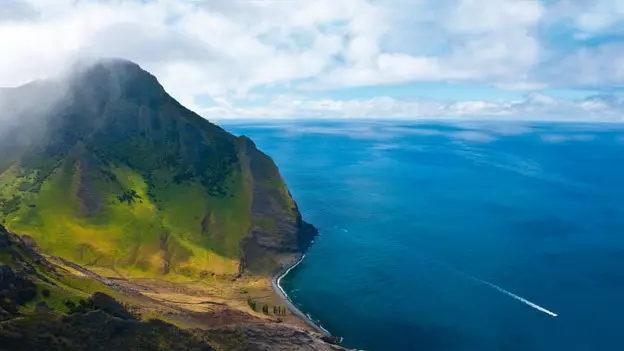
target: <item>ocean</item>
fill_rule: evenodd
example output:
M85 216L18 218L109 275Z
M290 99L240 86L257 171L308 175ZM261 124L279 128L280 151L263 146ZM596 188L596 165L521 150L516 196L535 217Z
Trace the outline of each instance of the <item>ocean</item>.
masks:
M276 161L306 220L317 226L321 234L302 263L281 281L294 303L334 335L344 337L344 346L367 350L508 350L624 350L624 124L564 124L497 122L463 122L283 121L267 123L250 122L220 123L236 135L247 135Z

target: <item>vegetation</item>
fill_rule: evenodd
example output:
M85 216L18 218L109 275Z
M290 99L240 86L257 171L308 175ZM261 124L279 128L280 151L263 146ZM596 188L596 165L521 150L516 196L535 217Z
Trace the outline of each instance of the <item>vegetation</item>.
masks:
M87 350L107 348L153 350L178 349L213 350L202 337L180 329L172 325L154 320L142 321L137 313L126 303L121 303L110 295L124 298L93 279L77 277L53 265L24 244L20 239L8 233L0 225L0 323L0 342L3 350Z
M18 195L14 195L9 199L0 199L0 207L2 210L2 212L5 216L15 212L18 210L21 203L21 197L17 196Z
M312 339L310 335L274 323L258 324L262 320L254 319L256 323L213 327L208 330L186 329L184 324L170 322L154 310L154 300L147 302L143 299L137 300L112 290L94 279L74 275L69 266L55 265L28 246L18 236L10 234L0 225L0 349L5 350L168 350L244 350L267 349L295 349L299 346L321 341ZM242 315L228 309L227 314ZM208 322L207 317L202 315L202 320ZM268 310L266 303L262 309ZM246 318L255 318L246 314Z
M120 195L118 197L119 202L124 203L124 202L128 204L129 205L133 203L138 199L141 199L141 196L137 194L136 190L132 189L128 190L126 190Z
M257 306L257 302L254 300L250 298L249 297L247 301L249 306L252 310L256 311Z
M309 335L275 323L263 323L270 319L249 311L245 303L255 312L277 315L286 313L270 296L270 282L266 275L307 246L315 232L302 219L273 161L254 147L250 139L235 137L188 110L166 94L155 78L132 63L117 61L110 65L98 64L74 76L66 99L42 115L30 115L28 108L20 109L19 123L0 136L0 346L2 350L174 350L240 350L277 348L285 341L286 349L318 342ZM57 90L56 82L40 82L35 85ZM139 290L150 282L161 284L154 289ZM210 331L182 329L210 325ZM191 292L204 291L206 295L186 293L187 287ZM141 285L127 278L141 278ZM20 87L25 94L32 86Z
M286 313L286 309L284 307L280 306L274 306L273 309L273 313L276 315L285 315Z
M243 247L243 239L256 227L277 243L288 242L279 237L288 231L278 229L280 216L296 224L298 212L273 162L245 139L237 138L186 109L166 94L154 77L134 66L114 67L126 71L127 82L118 88L110 70L96 67L77 78L79 89L70 92L71 100L61 110L50 111L48 132L39 138L22 138L33 143L13 154L0 153L0 165L9 164L0 171L0 222L13 232L30 235L45 252L85 265L102 267L126 276L147 277L165 274L189 277L206 277L207 273L236 275L240 272L241 251L247 251L245 268L271 272L276 266L270 255L276 255L263 249ZM264 215L252 210L254 199L253 180L266 197ZM29 134L34 127L25 122L10 133L16 137ZM0 149L12 147L11 140L0 140ZM121 89L119 96L109 93Z

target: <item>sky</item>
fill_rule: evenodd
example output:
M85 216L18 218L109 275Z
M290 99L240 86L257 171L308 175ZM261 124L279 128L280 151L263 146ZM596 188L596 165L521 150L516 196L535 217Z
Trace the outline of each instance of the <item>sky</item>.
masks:
M98 57L131 59L156 76L168 92L186 106L208 119L236 119L321 118L550 120L558 121L624 122L624 0L137 0L0 0L0 86L10 87L57 75L78 59Z

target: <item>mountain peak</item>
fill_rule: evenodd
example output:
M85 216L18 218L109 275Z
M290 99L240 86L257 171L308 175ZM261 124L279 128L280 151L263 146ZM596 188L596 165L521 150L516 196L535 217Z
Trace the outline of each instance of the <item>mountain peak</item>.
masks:
M115 59L100 59L96 61L83 63L77 66L70 76L70 85L73 89L78 91L78 95L85 92L90 94L97 98L105 97L114 98L132 98L147 103L153 99L160 99L167 96L164 89L155 77L135 63L129 60L113 58Z
M97 59L86 59L76 62L73 66L71 72L79 74L89 73L90 71L106 70L110 72L122 72L126 73L131 72L141 72L149 75L149 73L143 69L142 69L140 65L130 60L119 58L99 58Z

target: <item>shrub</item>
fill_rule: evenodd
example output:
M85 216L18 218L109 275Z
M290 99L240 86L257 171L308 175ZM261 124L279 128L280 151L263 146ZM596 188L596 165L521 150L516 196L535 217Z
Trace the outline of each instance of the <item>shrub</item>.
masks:
M248 297L247 303L248 301L248 304L252 310L256 311L257 303L253 299L249 298Z

